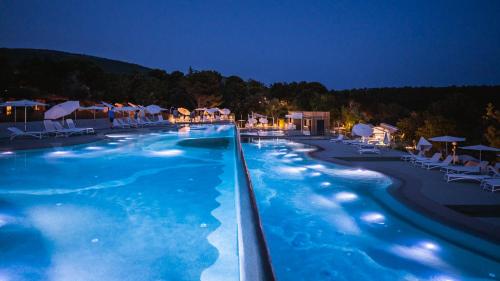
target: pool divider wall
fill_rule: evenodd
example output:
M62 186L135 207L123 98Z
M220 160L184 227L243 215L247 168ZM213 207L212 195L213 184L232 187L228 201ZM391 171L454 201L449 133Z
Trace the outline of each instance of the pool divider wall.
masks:
M253 187L244 157L240 139L239 129L235 125L236 159L236 173L237 171L236 180L237 184L236 197L236 206L238 222L238 242L240 269L240 281L272 281L276 280L272 266L271 259L265 238L255 197Z

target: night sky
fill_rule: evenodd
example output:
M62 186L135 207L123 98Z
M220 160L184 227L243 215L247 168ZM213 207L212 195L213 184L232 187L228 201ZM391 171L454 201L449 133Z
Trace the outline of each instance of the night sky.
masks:
M0 47L44 48L107 57L171 71L176 70L186 71L190 66L198 70L216 70L225 75L238 75L245 79L253 78L268 83L280 81L318 81L333 89L390 86L433 86L487 84L500 84L500 1L451 0L447 1L358 1L354 0L336 1L208 1L84 1L54 0L38 1L0 0Z

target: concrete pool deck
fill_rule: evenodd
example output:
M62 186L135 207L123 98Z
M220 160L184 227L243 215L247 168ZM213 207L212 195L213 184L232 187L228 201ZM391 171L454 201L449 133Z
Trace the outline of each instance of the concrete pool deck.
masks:
M381 155L369 154L359 155L355 147L342 144L333 143L325 139L290 138L292 140L317 147L320 149L309 154L313 157L325 161L377 171L385 174L399 181L402 184L391 186L390 193L397 199L413 209L447 225L486 239L496 243L500 243L500 216L499 212L500 200L500 193L493 193L481 190L478 183L468 182L457 182L447 183L443 178L443 173L436 170L428 170L415 167L399 159L403 152L392 150L384 150Z

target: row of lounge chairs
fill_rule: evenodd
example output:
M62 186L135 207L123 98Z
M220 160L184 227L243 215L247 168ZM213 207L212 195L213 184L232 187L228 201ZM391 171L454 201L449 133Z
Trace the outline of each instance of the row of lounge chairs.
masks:
M414 154L410 152L408 154L401 157L401 160L406 161L417 167L420 167L428 170L437 169L444 173L444 178L447 182L458 181L477 181L483 189L494 192L500 190L500 175L499 171L500 165L498 162L495 166L489 166L487 161L481 161L479 165L469 166L453 165L453 156L449 155L443 160L440 160L442 155L441 153L436 153L430 157L425 157L421 154Z
M355 139L353 140L347 139L344 135L340 134L336 138L330 139L330 142L346 144L347 145L351 145L357 147L358 153L361 154L369 153L374 154L381 154L381 150L377 147L379 145L372 143L368 141L363 141L360 139Z
M162 116L158 114L158 120L152 120L144 116L136 119L128 117L114 119L112 124L113 128L136 128L141 127L152 126L167 125L171 123L167 120L164 120Z
M10 141L17 137L27 136L42 139L43 137L54 136L56 137L63 136L67 137L71 135L91 134L95 133L94 128L81 128L77 127L72 119L65 119L67 127L65 127L60 123L56 121L48 120L44 120L43 124L45 129L41 131L23 131L15 127L8 127L7 129L10 133Z

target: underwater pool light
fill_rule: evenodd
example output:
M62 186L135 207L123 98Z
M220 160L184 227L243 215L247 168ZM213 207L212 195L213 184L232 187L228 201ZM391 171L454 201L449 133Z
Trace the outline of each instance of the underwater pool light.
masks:
M370 223L383 224L384 224L385 218L382 214L374 212L370 213L368 213L363 215L361 218L363 220Z
M354 193L348 192L340 192L335 195L335 199L340 202L350 202L355 200L359 197Z

